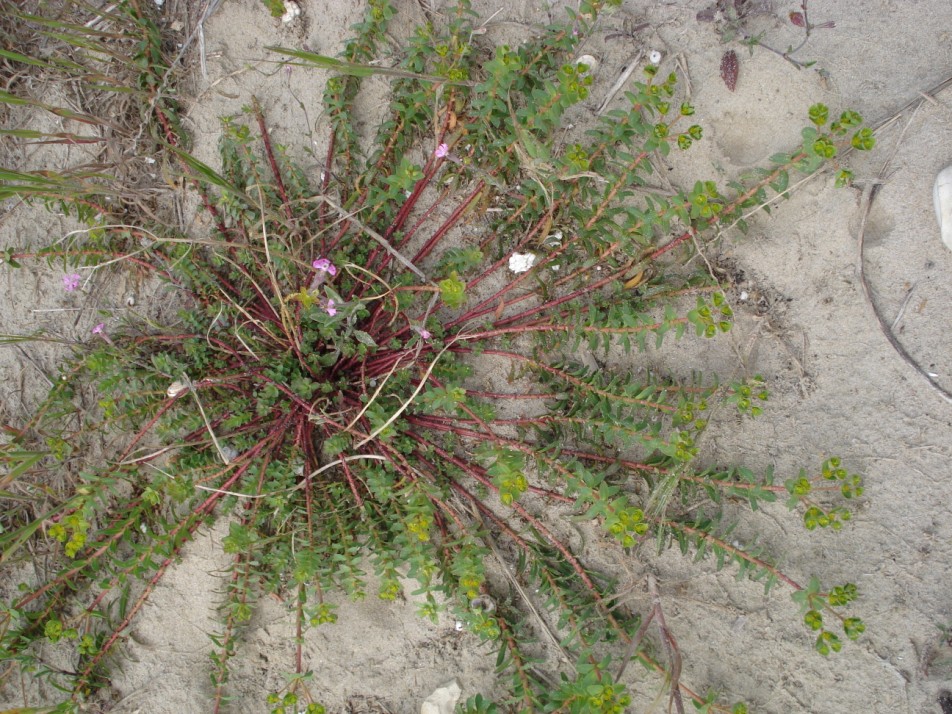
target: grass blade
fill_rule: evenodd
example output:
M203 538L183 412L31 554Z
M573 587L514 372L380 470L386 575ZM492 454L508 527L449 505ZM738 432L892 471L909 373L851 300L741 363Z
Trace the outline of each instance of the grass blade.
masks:
M375 75L384 75L435 83L439 83L456 86L475 86L475 82L467 81L455 81L441 76L421 74L394 68L383 67L367 64L349 62L311 52L267 45L266 49L291 56L300 60L299 65L316 67L330 70L357 77L367 77Z

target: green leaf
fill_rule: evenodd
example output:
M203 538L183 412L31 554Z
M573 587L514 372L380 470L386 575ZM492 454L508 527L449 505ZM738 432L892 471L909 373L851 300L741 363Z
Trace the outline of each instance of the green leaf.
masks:
M811 121L818 127L823 126L827 122L829 115L829 111L827 106L821 103L818 103L811 106L808 114Z
M866 629L865 625L860 618L853 617L847 618L843 621L844 632L850 640L856 640Z
M875 138L871 129L867 127L856 132L852 138L851 145L858 150L865 151L871 150L875 145Z
M360 330L354 330L353 334L356 340L360 343L365 345L369 347L376 347L377 344L371 335L364 331Z
M457 308L463 305L466 299L465 292L466 285L459 277L457 272L453 271L449 278L443 280L438 283L443 301L451 309Z

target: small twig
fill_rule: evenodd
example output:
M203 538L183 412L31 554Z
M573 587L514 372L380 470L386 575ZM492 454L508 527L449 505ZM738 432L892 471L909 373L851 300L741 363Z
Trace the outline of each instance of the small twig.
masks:
M679 684L682 662L675 638L667 627L661 605L660 594L654 575L648 574L648 586L653 602L653 613L657 621L661 637L662 646L668 657L670 664L670 689L669 710L672 701L679 714L684 714L684 707Z
M368 226L364 224L356 218L356 214L347 212L347 211L325 195L320 195L315 197L324 202L340 215L344 221L351 222L355 224L402 264L423 280L427 282L430 282L426 275L409 260L396 249L381 235Z
M932 376L915 361L897 339L876 305L864 268L865 230L873 201L887 171L889 164L894 156L902 139L924 100L920 98L909 105L918 103L915 110L901 133L891 154L881 168L878 180L868 182L864 188L860 204L860 223L857 235L857 246L856 269L867 302L883 334L894 349L904 361L923 377L926 381L947 403L952 404L952 394L936 382ZM944 87L952 82L951 78L940 85Z
M909 303L910 302L915 289L918 283L916 281L909 289L891 326L891 330L895 330L899 324Z
M43 370L35 360L23 349L19 345L15 345L15 349L28 361L31 363L52 389L54 385L54 383L51 379Z
M676 55L676 65L680 70L684 79L685 97L689 102L692 98L692 86L691 79L686 57L683 52Z
M614 679L615 682L619 682L626 669L628 664L637 653L641 642L646 634L649 626L655 615L655 611L653 607L645 618L636 634L629 643L627 651L621 661L621 664Z
M183 373L182 375L183 381L187 386L189 391L191 392L197 404L207 430L218 452L220 457L225 465L229 465L231 460L226 454L221 446L205 412L202 404L198 396L197 391L189 377Z
M446 351L450 349L461 336L457 334L457 337L452 340L438 353L425 372L416 388L406 401L399 407L389 419L377 428L369 435L355 445L355 448L359 448L375 438L392 424L412 403L425 386L433 370L440 359Z
M607 109L614 96L619 92L634 72L641 58L644 54L644 51L639 51L629 59L621 74L612 85L596 112L596 116L601 116Z

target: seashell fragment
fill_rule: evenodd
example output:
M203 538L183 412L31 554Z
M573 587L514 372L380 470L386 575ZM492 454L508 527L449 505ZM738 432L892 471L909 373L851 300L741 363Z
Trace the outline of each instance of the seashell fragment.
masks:
M285 12L281 17L281 23L288 24L292 22L301 15L301 5L295 0L285 0L284 4L285 8Z
M586 71L587 74L595 74L599 64L598 60L594 56L587 54L578 57L574 62L575 66L583 65L587 68Z
M940 171L935 181L933 195L937 220L939 225L941 240L952 251L952 165Z
M461 696L462 690L460 685L455 678L437 689L428 697L423 702L420 710L421 714L453 714L456 710L456 705Z
M187 391L189 386L178 380L171 383L167 390L167 397L174 398Z
M523 254L518 252L512 254L509 259L509 269L514 273L520 273L527 272L534 264L536 260L536 255L532 253L527 253Z

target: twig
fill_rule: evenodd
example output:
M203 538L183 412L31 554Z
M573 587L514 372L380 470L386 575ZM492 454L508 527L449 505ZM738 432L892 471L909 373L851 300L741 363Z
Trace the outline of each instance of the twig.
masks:
M662 644L670 664L670 669L668 673L670 684L669 712L672 702L679 714L684 714L684 707L680 689L680 675L682 667L682 662L676 640L667 627L661 604L660 594L655 577L649 574L647 578L648 582L648 589L652 599L652 607L635 635L630 642L627 650L615 677L614 681L619 682L626 669L629 662L637 653L641 642L644 638L652 621L657 621Z
M373 239L402 264L423 280L427 282L430 282L426 275L409 260L397 250L381 235L368 226L364 224L356 218L354 213L349 213L343 208L326 196L320 195L315 197L324 202L340 215L343 220L356 224L359 228Z
M182 373L183 382L187 385L188 389L192 394L198 406L201 415L207 430L220 457L225 465L229 465L232 461L225 452L219 442L204 409L193 383L187 375Z
M952 394L936 382L928 372L920 367L897 339L876 305L864 268L865 230L873 201L900 143L919 108L925 100L920 98L908 104L904 109L916 103L916 109L904 128L891 154L880 170L878 180L868 182L864 188L860 205L860 223L857 236L857 263L856 268L866 301L875 317L880 329L890 344L903 360L925 379L946 403L952 404ZM939 86L943 87L952 83L951 77Z
M918 283L914 283L909 289L891 326L891 330L895 330L899 324L911 299L915 289Z
M54 385L54 383L50 378L33 358L23 349L19 345L15 345L15 349L28 361L31 363L52 389Z
M596 116L600 116L606 111L608 106L614 97L622 88L634 72L640 60L644 53L643 51L639 51L629 59L621 74L611 87L596 112Z
M388 420L374 430L372 433L356 444L354 448L359 448L374 439L387 428L408 408L425 386L434 368L445 352L450 349L461 336L457 336L445 346L436 356L427 369L416 388L406 401L400 406Z
M655 615L655 611L653 607L645 618L636 634L629 643L627 651L621 661L621 664L616 674L614 681L619 682L625 671L629 662L637 653L641 642L646 634L649 626Z
M648 574L648 586L653 602L653 612L657 621L661 637L662 646L665 651L670 663L670 688L669 711L671 702L673 702L678 714L684 714L684 707L679 684L682 662L675 638L667 627L661 605L660 594L654 575Z

